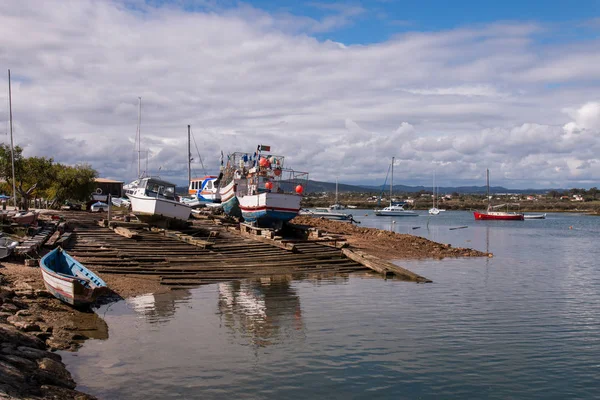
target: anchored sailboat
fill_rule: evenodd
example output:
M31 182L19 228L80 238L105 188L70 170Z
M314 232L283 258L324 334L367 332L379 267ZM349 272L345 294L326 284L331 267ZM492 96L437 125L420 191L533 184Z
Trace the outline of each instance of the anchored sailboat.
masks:
M373 211L376 216L418 216L418 214L413 211L403 209L403 204L393 203L392 199L393 195L393 170L395 157L392 157L391 168L390 196L390 205L382 209L377 209Z
M493 209L500 207L505 205L491 206L490 198L489 183L489 168L486 171L486 181L488 206L486 211L478 212L480 211L474 211L474 218L477 220L524 220L524 215L521 213L511 212L493 211Z

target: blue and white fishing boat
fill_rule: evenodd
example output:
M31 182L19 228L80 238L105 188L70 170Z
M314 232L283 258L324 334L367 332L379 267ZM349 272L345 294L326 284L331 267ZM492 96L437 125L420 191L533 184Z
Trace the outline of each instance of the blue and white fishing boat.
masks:
M40 267L46 288L57 298L66 303L75 306L84 306L94 302L97 298L108 290L106 283L99 277L89 270L59 247L53 250L40 259Z
M229 155L227 165L224 169L220 193L224 212L229 215L237 216L241 215L246 222L263 227L272 227L278 229L286 222L294 218L300 210L300 203L305 184L308 179L308 173L296 171L284 168L284 157L265 153L270 151L270 146L259 145L255 153L245 153L237 152Z

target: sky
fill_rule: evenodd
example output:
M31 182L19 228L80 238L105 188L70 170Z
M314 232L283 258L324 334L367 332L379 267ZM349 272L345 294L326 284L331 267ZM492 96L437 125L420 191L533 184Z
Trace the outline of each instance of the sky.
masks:
M273 153L286 156L286 166L310 173L311 179L352 184L382 185L391 159L395 156L394 183L409 185L429 185L435 172L438 186L485 185L485 169L490 168L491 185L512 188L588 188L600 185L600 1L504 1L500 2L423 0L320 1L144 0L22 0L0 2L0 67L0 137L9 144L7 69L11 69L14 139L27 156L47 156L65 164L90 163L102 177L131 181L137 174L136 134L138 118L138 97L142 99L141 128L142 168L169 180L182 185L187 179L187 124L192 130L193 175L218 172L220 152L253 151L258 144L270 145Z

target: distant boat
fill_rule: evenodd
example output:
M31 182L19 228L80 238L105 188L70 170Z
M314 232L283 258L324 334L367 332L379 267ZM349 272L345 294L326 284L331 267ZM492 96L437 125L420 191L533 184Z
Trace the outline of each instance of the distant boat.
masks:
M175 184L156 178L147 177L139 180L138 186L131 190L127 195L131 202L131 208L133 213L141 219L156 217L187 221L191 212L191 207L176 200Z
M503 203L503 205L491 206L490 200L489 187L489 169L487 169L486 172L487 192L488 206L486 211L474 211L474 218L477 220L524 220L524 214L522 213L497 211L493 211L493 209L505 206Z
M18 242L11 239L12 238L4 237L0 237L0 260L6 258L11 255L14 250L18 244Z
M332 211L330 208L317 208L313 210L308 209L304 209L300 210L299 215L312 217L319 218L323 218L333 220L352 220L353 216L350 214Z
M335 200L335 204L329 206L329 210L341 210L345 208L344 206L339 203L338 198L338 180L336 177L336 183Z
M391 168L390 198L390 205L382 209L377 209L373 211L376 216L419 216L416 212L404 209L403 204L397 203L392 203L393 189L393 175L394 157L392 157Z
M66 303L76 306L84 306L94 302L97 298L108 290L106 283L59 247L46 254L40 261L40 267L46 288L57 298Z
M524 214L524 219L545 219L546 217L546 213L542 214Z
M437 215L441 212L440 211L437 207L436 209L436 195L435 176L435 172L434 170L433 176L433 180L432 199L432 208L427 212L432 215Z

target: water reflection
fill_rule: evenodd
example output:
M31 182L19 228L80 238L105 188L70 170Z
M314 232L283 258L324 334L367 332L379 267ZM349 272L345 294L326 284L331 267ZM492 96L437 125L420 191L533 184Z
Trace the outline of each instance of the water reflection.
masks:
M291 285L292 276L277 276L252 280L238 281L218 284L218 307L222 322L235 335L239 334L246 337L255 346L263 347L286 340L292 340L296 337L303 335L302 313L299 296L296 291Z
M165 322L173 318L178 308L184 304L189 303L191 298L190 290L185 289L180 290L174 290L158 295L149 294L126 299L127 304L135 311L146 318L151 323L158 323Z

